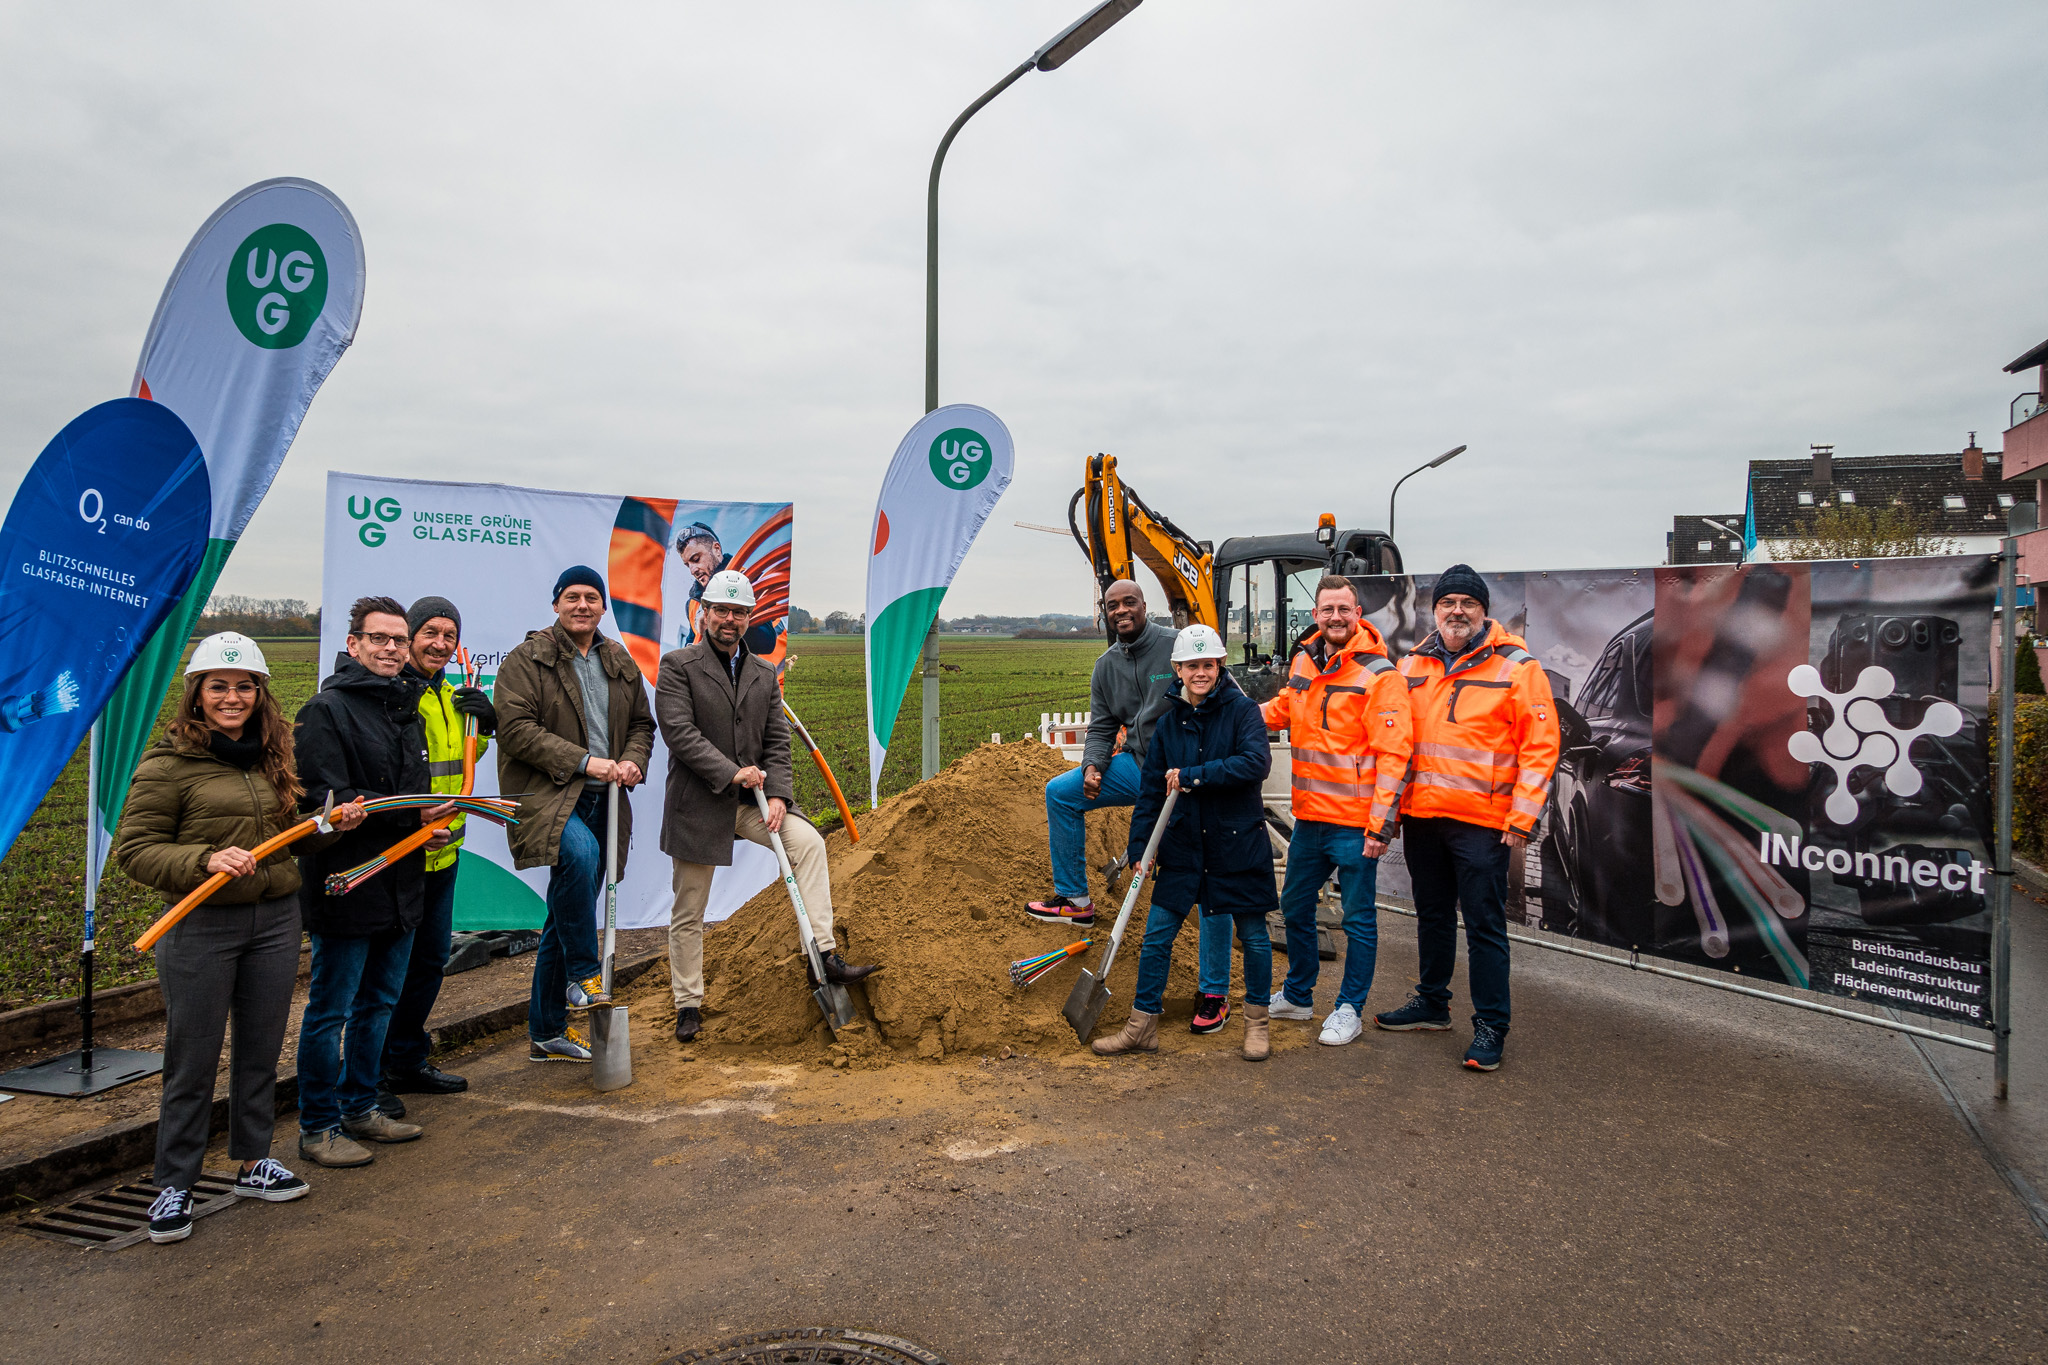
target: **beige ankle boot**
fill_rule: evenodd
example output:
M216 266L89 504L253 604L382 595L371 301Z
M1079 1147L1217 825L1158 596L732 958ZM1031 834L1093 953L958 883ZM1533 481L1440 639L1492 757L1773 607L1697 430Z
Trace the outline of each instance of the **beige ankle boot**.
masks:
M1245 1032L1242 1054L1247 1061L1262 1061L1268 1058L1270 1050L1269 1006L1245 1005Z
M1097 1055L1110 1056L1132 1051L1154 1052L1158 1051L1158 1023L1160 1016L1134 1010L1121 1032L1111 1038L1099 1039L1092 1043L1092 1049Z

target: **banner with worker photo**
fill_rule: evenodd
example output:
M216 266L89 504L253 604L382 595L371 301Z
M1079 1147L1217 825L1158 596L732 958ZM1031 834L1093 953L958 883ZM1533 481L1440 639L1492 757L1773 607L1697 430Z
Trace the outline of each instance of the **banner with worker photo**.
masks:
M1978 556L1488 575L1492 617L1525 641L1550 678L1563 731L1563 754L1537 835L1510 864L1510 921L1616 948L1989 1028L1991 794L1987 723L1995 559ZM1368 614L1398 659L1433 631L1429 577L1360 579ZM1379 890L1406 899L1412 893L1398 840L1380 864Z
M491 691L500 663L529 633L552 626L551 590L561 570L580 563L598 570L607 581L608 611L599 629L626 645L644 674L651 708L661 655L693 640L702 586L721 568L743 571L754 584L758 604L748 635L749 647L773 664L784 658L793 523L789 503L702 502L678 498L609 495L330 473L327 486L321 651L323 678L345 646L350 603L363 596L387 595L407 604L427 594L447 597L462 614L462 639ZM503 828L470 820L458 864L456 926L461 929L537 928L545 915L546 868L515 872ZM666 926L672 897L670 860L658 851L668 754L658 735L644 783L630 793L635 831L617 905L621 928ZM715 874L707 919L724 918L779 875L772 851L736 840L733 865ZM498 795L496 747L478 763L476 792Z
M902 439L884 478L872 526L867 578L865 642L871 802L878 801L882 769L903 698L917 666L924 641L959 566L1013 476L1013 444L1007 428L995 415L975 405L953 404L931 411Z
M96 883L139 756L153 731L162 699L181 660L190 629L209 598L229 555L267 491L319 389L353 339L363 305L365 262L360 232L346 205L328 189L306 179L278 178L251 185L222 204L197 231L172 271L145 337L130 396L162 404L184 421L203 453L211 501L203 562L106 707L97 731L88 843L89 885Z
M7 645L0 659L0 855L4 855L83 741L94 719L197 572L205 551L210 503L207 467L190 429L169 409L131 398L99 404L66 425L31 466L0 527L0 637Z

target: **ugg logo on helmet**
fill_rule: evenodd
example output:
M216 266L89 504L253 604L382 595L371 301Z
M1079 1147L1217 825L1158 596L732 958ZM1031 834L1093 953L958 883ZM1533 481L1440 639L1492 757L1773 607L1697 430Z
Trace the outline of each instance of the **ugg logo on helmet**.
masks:
M1866 667L1848 690L1838 693L1827 689L1816 667L1802 664L1789 671L1787 686L1795 696L1825 700L1834 719L1820 736L1807 729L1789 737L1788 752L1799 761L1825 764L1835 772L1835 785L1823 808L1829 821L1845 827L1854 821L1859 810L1854 796L1848 789L1848 778L1859 767L1885 767L1884 786L1896 796L1912 796L1920 790L1923 777L1909 757L1912 742L1919 737L1948 737L1961 731L1963 711L1947 701L1930 702L1917 726L1902 729L1890 723L1877 699L1891 696L1896 682L1889 670L1878 666Z
M222 657L225 662L234 663L238 661L240 656L240 651L236 648L230 647L222 651Z

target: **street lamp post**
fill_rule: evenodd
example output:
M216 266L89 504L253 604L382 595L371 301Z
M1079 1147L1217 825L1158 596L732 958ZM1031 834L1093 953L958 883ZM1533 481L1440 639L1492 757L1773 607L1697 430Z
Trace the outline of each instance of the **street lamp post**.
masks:
M927 414L938 407L938 200L941 170L948 150L967 120L1030 70L1055 71L1140 4L1143 0L1104 0L1062 31L960 113L947 130L936 149L929 178L927 216L925 407ZM922 776L929 780L939 768L939 663L936 620L927 635L922 656Z
M1390 494L1387 534L1390 539L1394 536L1395 516L1395 499L1402 485L1416 474L1441 466L1465 451L1469 447L1461 444L1411 471L1398 480Z

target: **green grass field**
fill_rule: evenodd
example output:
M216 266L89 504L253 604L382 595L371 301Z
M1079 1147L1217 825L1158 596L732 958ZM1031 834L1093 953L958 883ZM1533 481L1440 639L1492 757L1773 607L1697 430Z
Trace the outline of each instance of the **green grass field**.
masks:
M83 909L86 756L82 747L0 865L0 1010L78 993L78 947ZM941 636L941 660L963 670L942 675L942 759L950 761L999 732L1007 742L1036 732L1040 713L1086 709L1089 673L1102 645L1093 641L1017 641ZM859 637L794 636L785 694L827 756L856 815L866 807L867 762L862 641ZM154 964L127 947L161 909L160 899L110 867L99 890L96 982L103 987L150 977ZM299 639L263 643L277 693L287 714L293 714L316 687L317 640ZM885 797L913 785L920 773L921 682L913 678L898 718L882 782ZM838 820L826 785L800 744L794 758L800 804L829 824ZM171 696L158 722L168 720Z

